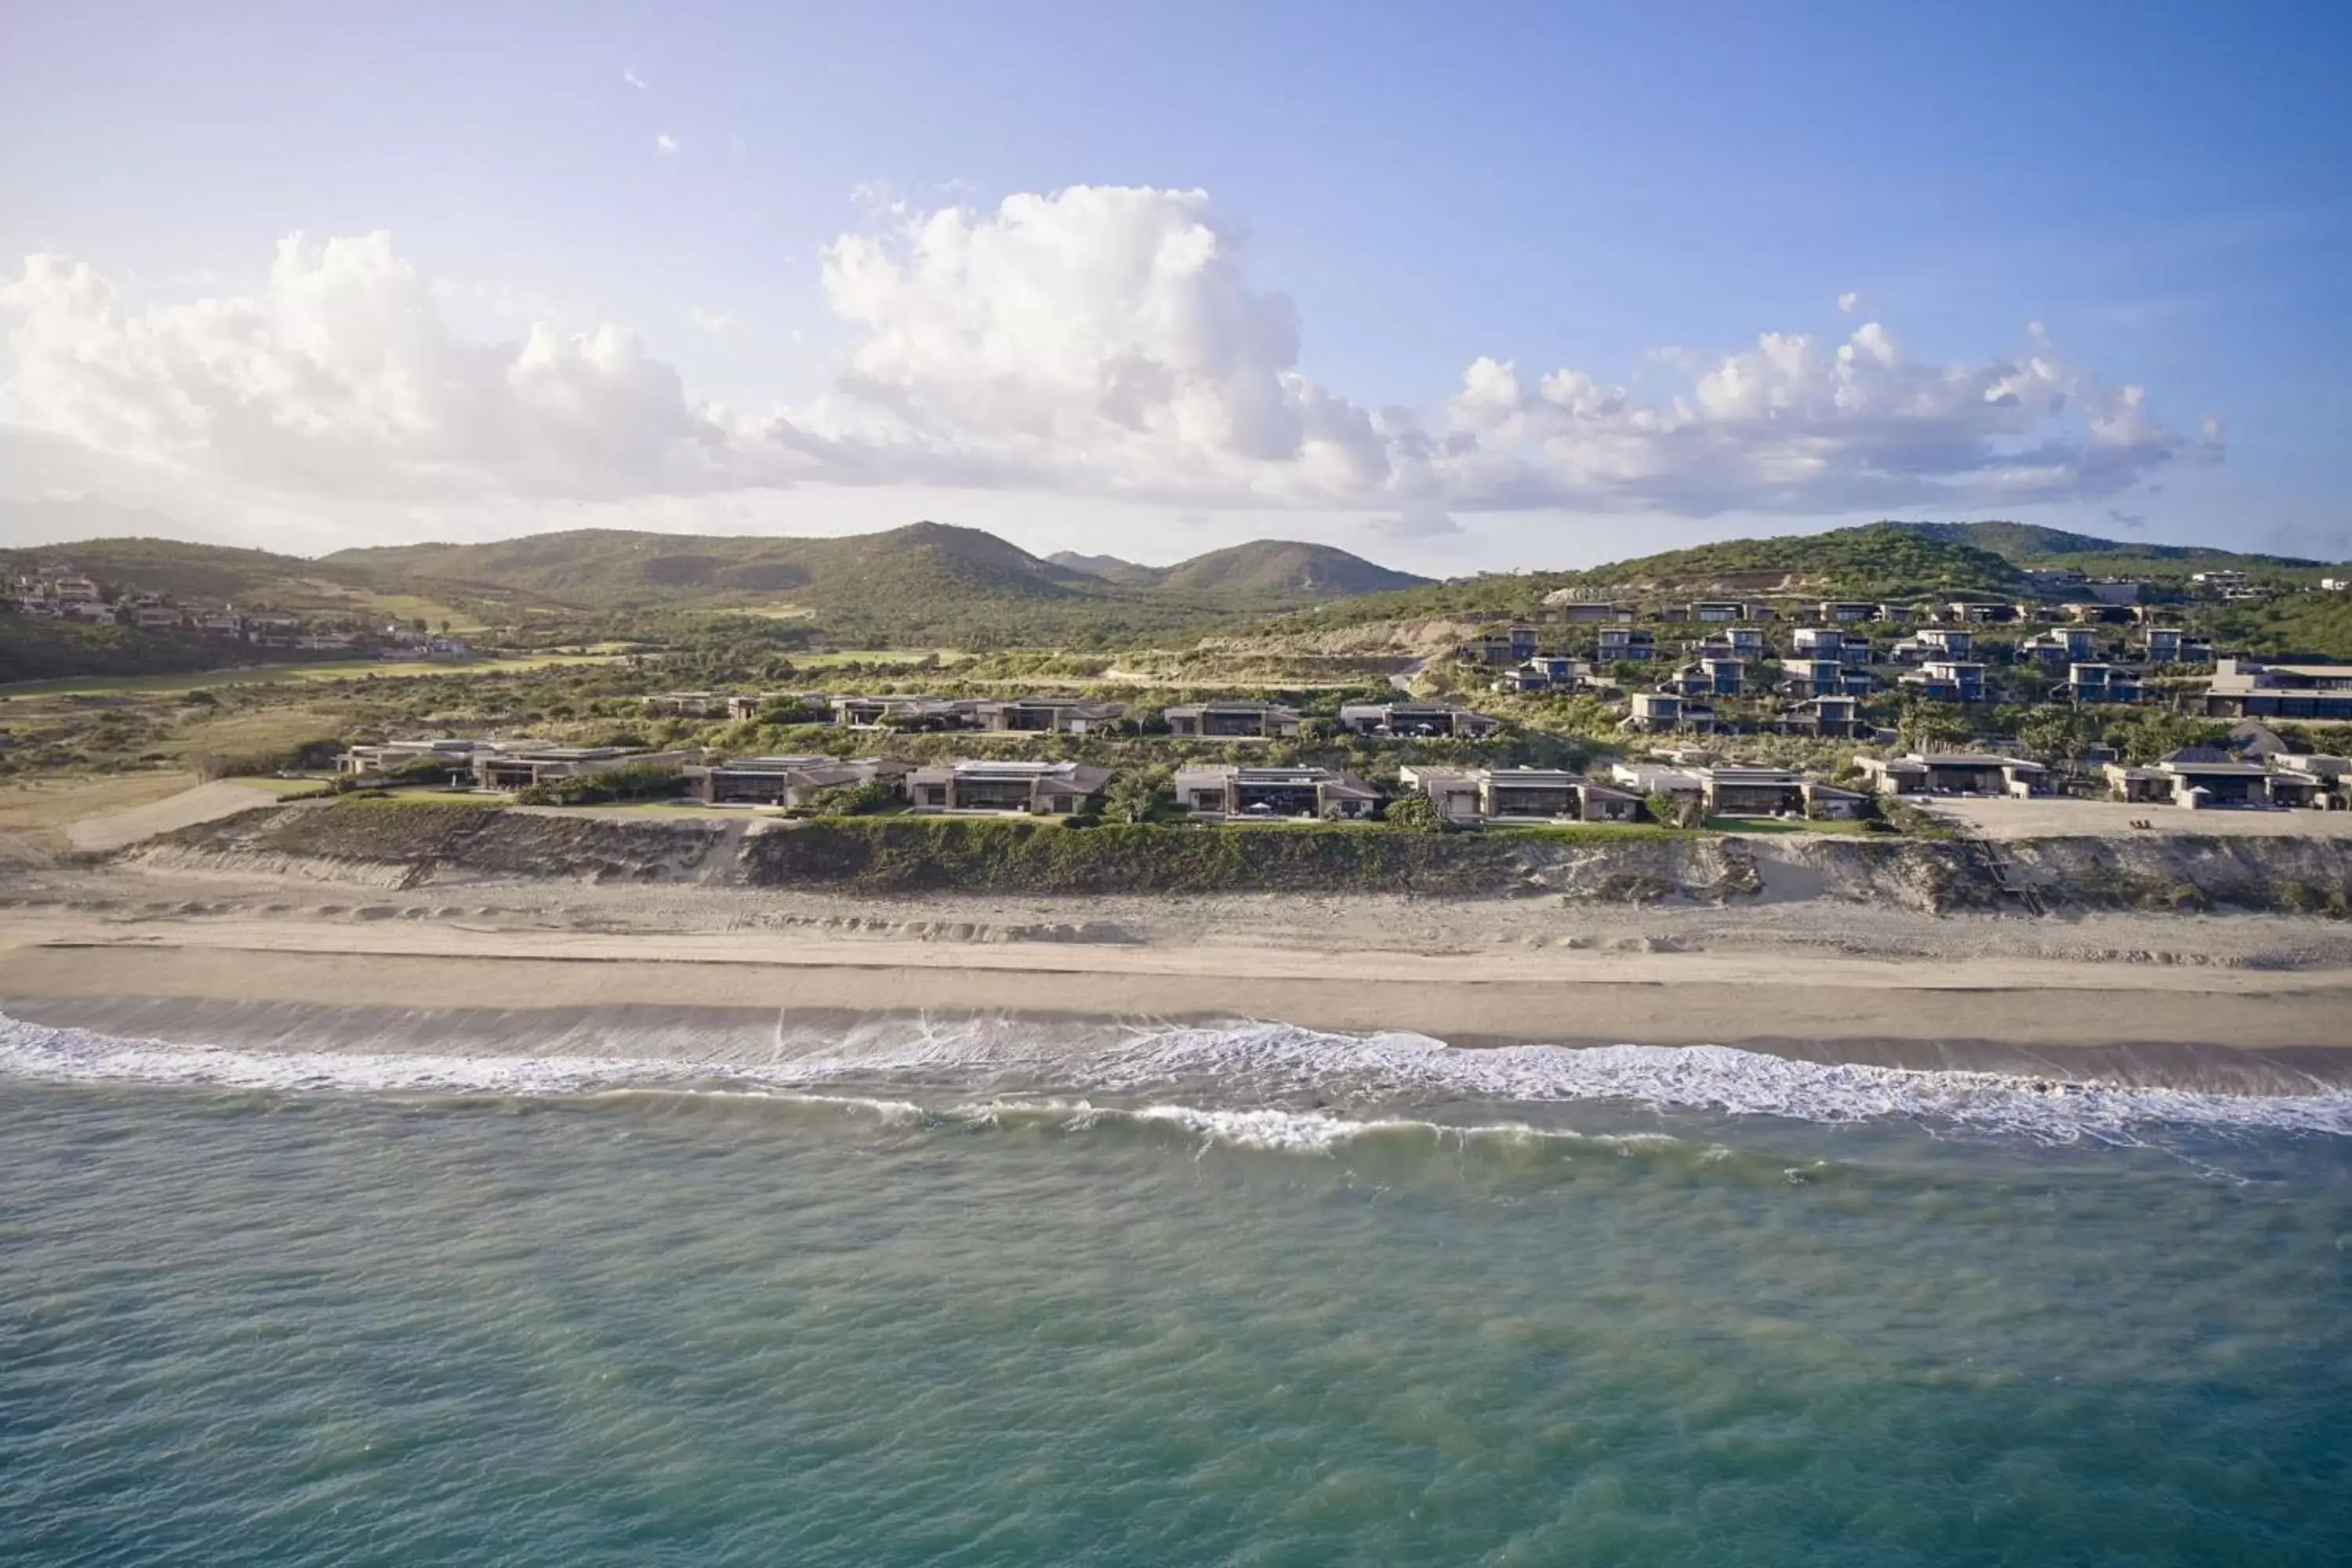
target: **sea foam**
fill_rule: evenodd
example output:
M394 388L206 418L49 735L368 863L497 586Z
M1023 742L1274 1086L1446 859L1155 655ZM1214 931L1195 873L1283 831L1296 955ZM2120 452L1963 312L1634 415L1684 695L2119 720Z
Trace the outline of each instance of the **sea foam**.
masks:
M827 1031L777 1029L764 1049L701 1056L674 1038L660 1054L632 1054L622 1037L596 1048L520 1055L497 1049L268 1048L184 1044L34 1024L0 1015L0 1076L65 1082L183 1085L299 1094L545 1098L628 1092L786 1096L864 1110L891 1120L984 1121L1010 1114L1053 1117L1074 1129L1106 1116L1179 1128L1208 1141L1315 1152L1380 1129L1426 1128L1433 1135L1554 1136L1517 1123L1461 1127L1412 1112L1422 1108L1470 1102L1485 1108L1600 1102L1833 1123L1902 1121L2061 1142L2139 1142L2156 1126L2352 1135L2352 1091L2330 1088L2291 1098L2031 1079L2006 1074L1814 1062L1722 1047L1528 1046L1464 1048L1411 1033L1336 1034L1255 1020L1209 1026L1043 1029L1007 1018L943 1024L901 1019Z

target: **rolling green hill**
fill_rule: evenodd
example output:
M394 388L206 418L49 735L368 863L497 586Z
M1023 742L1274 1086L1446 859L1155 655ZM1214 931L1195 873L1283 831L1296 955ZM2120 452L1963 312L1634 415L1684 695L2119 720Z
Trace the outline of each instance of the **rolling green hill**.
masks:
M2177 567L2184 571L2213 568L2295 571L2317 567L2324 563L2302 558L2233 552L2216 548L2119 541L2014 521L1989 521L1971 522L1889 522L1879 526L1993 552L2021 565L2073 567L2089 572L2124 572Z
M1286 541L1257 541L1194 557L1157 572L1151 585L1184 595L1216 595L1261 599L1308 596L1344 597L1429 585L1431 580L1382 567L1332 546Z

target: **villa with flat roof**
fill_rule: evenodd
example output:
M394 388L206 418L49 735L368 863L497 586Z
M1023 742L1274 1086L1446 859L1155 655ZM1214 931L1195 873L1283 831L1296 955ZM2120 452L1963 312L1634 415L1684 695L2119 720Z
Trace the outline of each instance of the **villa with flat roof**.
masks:
M973 706L974 723L981 731L992 732L1087 734L1100 732L1115 726L1125 711L1121 704L1091 700L1071 696L1032 696L1016 700L982 700Z
M1174 777L1174 792L1179 806L1195 816L1213 818L1269 819L1286 818L1367 819L1373 816L1381 799L1380 793L1360 778L1314 766L1263 767L1218 763L1180 768Z
M1400 770L1401 784L1427 795L1449 819L1459 822L1633 821L1641 816L1642 797L1568 771L1528 768L1453 769L1409 765Z
M476 752L470 764L476 788L493 791L512 791L562 780L633 768L680 770L698 760L698 752L681 751L656 752L640 747L549 745L524 742L500 743L492 750Z
M878 780L902 796L911 763L880 758L840 759L822 754L730 758L720 763L685 769L688 792L708 804L804 807L824 790L859 786Z
M2283 719L2352 722L2352 664L2277 663L2242 658L2220 659L2206 693L2204 710L2208 717Z
M2326 807L2330 803L2330 781L2313 772L2273 767L2271 759L2243 756L2214 747L2189 747L2176 752L2158 763L2143 766L2108 763L2103 771L2116 800L2135 804L2168 804L2194 809L2231 806Z
M1997 754L1964 752L1916 752L1890 760L1861 755L1854 763L1878 794L1893 795L1961 795L2022 798L2052 793L2050 770L2039 763Z
M975 700L961 700L917 695L888 695L881 696L835 696L828 700L833 723L852 729L887 728L895 730L950 730L976 728L981 703Z
M1171 734L1180 738L1216 740L1297 739L1303 717L1296 709L1265 702L1228 700L1219 700L1169 707L1162 713Z
M1501 720L1444 703L1404 700L1378 703L1342 704L1338 718L1340 727L1352 734L1387 738L1482 738L1500 728Z
M1097 803L1111 776L1110 769L1069 762L961 760L915 768L908 776L910 808L918 814L969 813L973 814L1061 816L1082 815Z

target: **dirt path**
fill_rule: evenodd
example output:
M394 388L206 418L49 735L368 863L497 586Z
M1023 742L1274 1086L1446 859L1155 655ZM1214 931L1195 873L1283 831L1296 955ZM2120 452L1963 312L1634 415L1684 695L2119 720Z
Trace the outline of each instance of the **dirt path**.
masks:
M274 803L278 797L266 790L225 781L201 784L147 805L77 818L66 826L68 844L78 852L106 852L181 827L227 816L252 807Z

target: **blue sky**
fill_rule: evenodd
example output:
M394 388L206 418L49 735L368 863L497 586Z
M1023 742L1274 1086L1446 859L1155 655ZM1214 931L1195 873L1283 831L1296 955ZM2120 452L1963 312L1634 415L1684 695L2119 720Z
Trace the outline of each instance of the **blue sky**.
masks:
M1894 516L2018 516L2092 531L2352 555L2344 279L2352 276L2351 121L2336 96L2352 26L2341 5L1862 6L1133 6L537 5L10 7L0 39L0 500L89 494L164 510L201 532L289 548L584 524L838 532L929 516L997 529L1025 544L1165 559L1260 533L1321 538L1426 571L1578 563L1694 539ZM273 247L299 232L311 258L272 279Z

